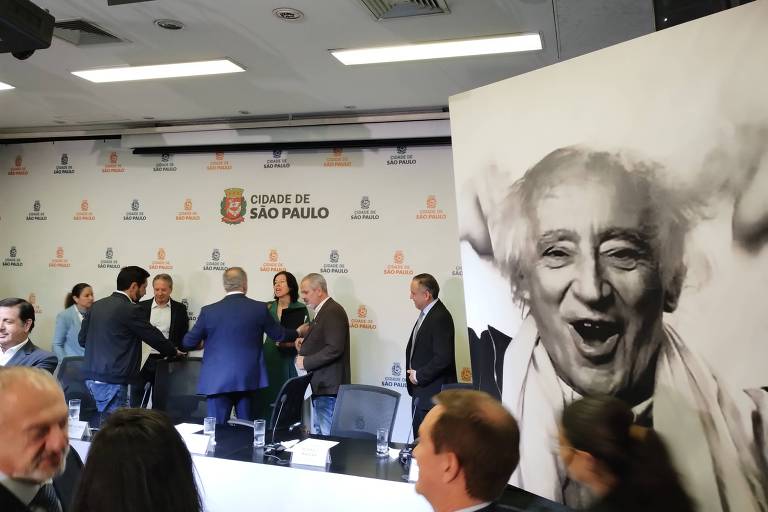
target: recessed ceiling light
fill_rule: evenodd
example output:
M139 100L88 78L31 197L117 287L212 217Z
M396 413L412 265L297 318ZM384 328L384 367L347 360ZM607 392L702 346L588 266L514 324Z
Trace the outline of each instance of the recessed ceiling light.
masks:
M331 54L345 65L353 65L435 59L529 51L542 49L541 36L537 33L519 34L457 40L452 40L384 47L378 47L342 50L330 50Z
M3 82L0 82L0 90L10 90L15 88L15 87Z
M199 76L243 72L244 68L226 59L183 63L143 66L133 66L77 71L73 71L72 74L90 81L97 83L128 81L167 78Z
M297 9L286 7L281 8L277 8L272 11L273 15L285 21L297 21L302 20L304 16L303 12Z
M185 26L183 23L177 20L169 19L154 19L154 24L159 27L168 30L182 30Z

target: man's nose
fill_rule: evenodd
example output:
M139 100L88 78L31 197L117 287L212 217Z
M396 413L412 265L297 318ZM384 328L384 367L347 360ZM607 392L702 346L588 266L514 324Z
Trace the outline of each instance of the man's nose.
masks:
M582 301L586 303L594 303L599 302L610 294L610 286L604 278L603 271L597 258L584 258L581 263L577 268L577 274L572 286L575 295Z
M46 447L51 452L60 452L66 449L68 445L68 430L66 424L65 426L55 425L51 430L46 441Z

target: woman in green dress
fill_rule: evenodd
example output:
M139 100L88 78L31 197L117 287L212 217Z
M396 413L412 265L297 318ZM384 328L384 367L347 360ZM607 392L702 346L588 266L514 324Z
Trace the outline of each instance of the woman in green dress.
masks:
M259 392L258 417L269 420L272 412L272 406L284 382L290 378L297 376L295 365L295 359L297 352L294 342L276 342L266 335L263 350L268 374L269 386ZM288 329L295 329L309 320L306 306L298 301L299 287L294 275L286 271L281 271L274 276L273 280L274 300L267 303L268 309L274 318L284 327Z

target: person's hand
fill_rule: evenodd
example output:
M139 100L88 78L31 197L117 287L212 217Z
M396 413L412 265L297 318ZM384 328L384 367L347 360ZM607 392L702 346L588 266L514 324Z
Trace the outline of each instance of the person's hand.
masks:
M305 323L303 324L297 328L297 332L298 332L300 338L302 338L306 337L310 327L310 323Z
M188 353L177 349L176 352L176 357L179 358L187 357Z
M416 370L410 369L408 370L407 371L408 379L413 385L417 385L418 383L416 379Z
M295 343L295 347L297 351L300 351L303 344L304 339L302 336L301 338L297 338L294 343Z
M297 356L296 361L296 365L298 369L304 370L304 356Z

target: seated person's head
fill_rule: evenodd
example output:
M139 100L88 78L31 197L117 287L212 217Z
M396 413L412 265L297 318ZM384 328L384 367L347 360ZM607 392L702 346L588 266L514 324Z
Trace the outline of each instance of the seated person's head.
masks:
M499 402L486 393L468 390L446 390L435 396L436 406L430 410L419 428L419 442L414 451L419 467L419 479L416 485L416 491L424 496L436 510L455 510L483 502L497 500L502 493L519 460L519 432L515 419Z
M25 367L0 367L0 472L11 478L37 483L44 482L63 471L69 445L67 436L68 412L63 393L58 383L50 373L40 369Z
M178 432L164 413L152 410L127 408L119 410L110 415L96 435L90 448L73 509L79 512L94 512L108 510L114 512L149 512L153 511L174 512L193 512L203 510L195 479L191 456Z

